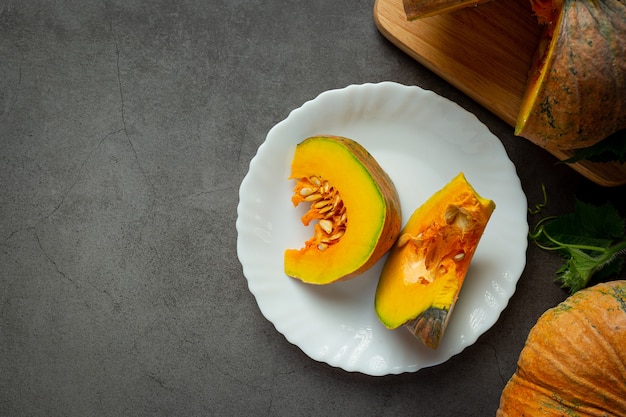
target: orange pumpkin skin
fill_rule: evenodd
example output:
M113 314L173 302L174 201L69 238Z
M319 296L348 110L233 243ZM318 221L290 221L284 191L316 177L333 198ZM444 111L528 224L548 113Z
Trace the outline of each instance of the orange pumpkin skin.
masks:
M544 313L531 330L519 358L517 370L502 391L497 417L549 416L626 416L626 280L599 284L577 292L560 304Z
M540 23L546 24L544 39L540 42L535 63L529 74L529 80L518 117L515 133L548 150L576 149L590 146L601 141L616 131L626 128L626 2L619 0L578 1L573 0L530 0Z

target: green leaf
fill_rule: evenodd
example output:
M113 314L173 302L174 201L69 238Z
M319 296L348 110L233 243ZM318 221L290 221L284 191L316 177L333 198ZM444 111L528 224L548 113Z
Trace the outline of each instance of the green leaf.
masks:
M564 163L575 163L584 160L588 160L592 162L613 162L626 163L626 129L623 129L614 133L598 143L589 147L574 150L573 156L560 162Z
M593 258L585 256L577 256L573 255L557 272L557 281L560 282L563 288L568 288L573 293L585 287L598 267L597 261Z
M593 238L610 241L624 236L625 221L619 214L612 204L608 203L598 206L576 200L574 211L573 213L562 215L549 223L546 227L550 234L555 234L570 235L585 238Z
M620 256L626 252L625 221L610 203L599 206L589 204L576 200L574 212L558 216L540 219L533 231L528 237L543 249L555 251L565 259L565 263L556 271L556 281L573 293L587 286L593 280L605 280L620 272L624 265L624 259Z
M608 280L612 277L616 276L620 273L624 266L624 258L617 256L613 261L607 264L602 268L596 271L593 277L594 281L600 282Z

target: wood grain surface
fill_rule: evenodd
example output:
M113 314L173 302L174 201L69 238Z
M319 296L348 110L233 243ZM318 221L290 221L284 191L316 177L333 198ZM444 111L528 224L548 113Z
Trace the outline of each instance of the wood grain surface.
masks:
M496 0L458 11L412 21L407 21L401 0L377 0L374 7L374 20L379 31L394 44L417 61L459 89L510 125L514 126L520 108L528 73L542 30L532 13L529 0ZM583 161L570 166L592 181L603 186L615 186L626 184L626 165L616 163L595 163ZM562 161L570 156L572 152L548 149L546 150Z

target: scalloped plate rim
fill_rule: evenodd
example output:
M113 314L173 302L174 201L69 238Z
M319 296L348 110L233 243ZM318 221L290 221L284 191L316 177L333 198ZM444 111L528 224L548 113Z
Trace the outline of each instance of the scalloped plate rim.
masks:
M241 182L237 212L237 254L250 290L261 312L287 340L313 359L345 370L375 376L413 372L445 362L472 344L495 323L513 295L525 266L527 242L526 200L514 167L500 141L473 115L455 103L429 90L386 81L378 83L355 84L324 92L290 112L286 118L272 127L249 164L249 171ZM286 276L282 270L282 251L308 238L307 230L295 224L300 214L283 200L288 200L291 184L287 181L290 159L297 143L304 139L305 133L318 134L360 135L357 139L371 152L396 183L401 196L408 194L404 175L409 168L395 161L404 159L414 167L418 161L425 177L432 176L432 183L411 200L403 201L403 225L413 209L453 176L438 171L454 172L455 168L438 166L425 158L438 159L442 150L460 154L445 157L476 172L467 178L481 194L496 201L496 209L483 237L484 241L498 241L480 244L442 344L436 352L424 347L406 331L385 329L369 310L376 278L384 258L362 277L320 288L314 288ZM495 164L500 173L496 180L489 180L481 167L471 165L474 158L484 165ZM498 251L503 244L509 251L509 264L490 259L487 250ZM390 130L398 135L379 147L374 134ZM485 275L494 279L474 291L469 275L479 276L473 282ZM464 136L469 131L469 138L441 138L439 131L447 129ZM335 323L321 311L322 307L347 317ZM316 330L324 334L313 337L303 328L305 324L310 333ZM291 227L275 227L287 218ZM408 138L416 129L416 121L423 121L414 137ZM473 302L479 306L471 311L469 305ZM290 235L285 229L299 229ZM486 192L498 194L500 201ZM347 308L362 312L358 316ZM456 318L465 310L464 319ZM508 226L507 231L501 226L505 221ZM494 278L495 264L499 268ZM516 242L509 245L507 238Z

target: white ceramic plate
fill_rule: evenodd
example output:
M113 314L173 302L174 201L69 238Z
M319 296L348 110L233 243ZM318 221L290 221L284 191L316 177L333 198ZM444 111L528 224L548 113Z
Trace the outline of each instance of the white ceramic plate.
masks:
M353 85L343 89L327 91L290 113L288 117L270 130L265 141L259 148L241 185L236 226L238 233L237 250L245 277L263 315L290 341L312 358L346 370L372 375L399 374L442 363L471 344L494 324L512 296L525 265L528 227L526 215L527 203L514 167L501 143L477 118L454 103L430 91L389 82L375 84ZM288 180L295 145L307 137L320 134L329 134L349 137L359 142L372 154L393 180L399 193L403 212L403 225L414 210L462 170L479 194L496 202L496 207L476 252L445 335L437 351L425 347L405 329L388 330L379 322L373 307L376 284L385 258L364 274L349 281L323 286L306 285L285 275L283 269L283 253L286 248L300 248L312 234L312 227L305 228L299 221L306 207L293 208L290 200L294 183Z

